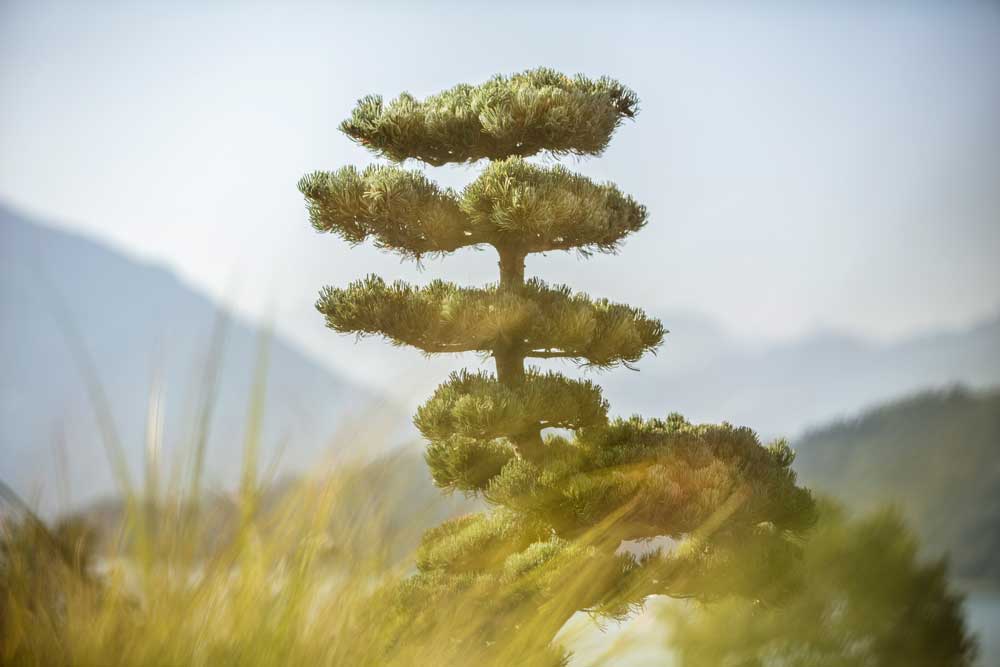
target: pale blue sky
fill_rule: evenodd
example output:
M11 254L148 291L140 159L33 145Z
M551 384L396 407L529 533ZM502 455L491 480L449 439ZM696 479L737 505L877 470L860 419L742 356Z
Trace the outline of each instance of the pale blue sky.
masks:
M620 79L640 93L642 113L619 131L603 159L570 160L571 168L618 184L650 207L651 225L625 245L621 255L582 262L570 254L530 258L528 272L660 312L697 311L750 338L786 338L827 327L888 340L940 327L961 326L999 312L1000 304L1000 12L997 4L846 3L833 10L811 3L659 7L661 3L472 3L270 3L50 3L35 0L0 4L0 200L176 269L185 280L217 296L230 295L246 314L276 313L279 328L332 366L383 385L426 364L419 356L372 341L358 345L325 331L311 304L320 285L345 283L370 271L418 281L438 277L478 284L495 278L493 253L468 251L417 270L369 247L355 249L311 231L295 183L303 172L371 160L335 130L357 98L368 93L425 95L451 85L541 65ZM476 166L427 170L433 177L456 187L475 177Z

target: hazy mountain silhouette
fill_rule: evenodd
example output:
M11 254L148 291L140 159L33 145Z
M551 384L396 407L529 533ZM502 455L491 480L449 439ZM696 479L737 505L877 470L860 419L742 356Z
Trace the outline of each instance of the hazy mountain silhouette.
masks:
M624 415L635 411L649 416L678 411L696 422L724 421L752 427L765 436L795 436L809 426L854 413L870 406L921 390L961 383L974 388L1000 384L1000 316L964 330L944 331L885 344L831 332L813 334L791 342L771 344L739 340L700 318L667 315L662 318L670 332L658 355L640 363L641 372L614 371L594 378L604 386L613 410Z
M82 236L42 226L9 209L0 206L0 351L4 373L0 386L0 476L25 498L39 500L43 511L52 510L67 477L74 504L114 491L113 479L85 383L67 340L67 325L77 333L70 337L86 348L101 381L133 474L142 469L151 386L158 373L164 399L164 467L190 447L200 406L205 405L204 390L212 332L220 318L217 304L185 285L166 269L133 260ZM262 470L279 455L291 470L318 459L347 414L360 415L375 397L329 372L278 337L270 340L260 464ZM206 480L228 484L237 478L260 341L259 329L238 318L229 318L219 368L217 398L208 442ZM66 454L66 476L61 476L56 453L61 442Z

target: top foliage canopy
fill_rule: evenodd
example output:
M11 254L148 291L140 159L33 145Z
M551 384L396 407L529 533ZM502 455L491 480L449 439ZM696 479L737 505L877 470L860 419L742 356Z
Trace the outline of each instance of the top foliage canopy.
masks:
M481 85L461 84L421 101L405 92L386 106L378 95L361 98L349 119L339 126L351 138L381 156L396 162L412 158L434 165L534 155L545 150L555 154L598 155L605 149L613 133L625 118L632 118L638 113L638 99L635 93L613 79L603 77L593 80L580 75L570 77L547 68L538 68L510 76L496 76Z

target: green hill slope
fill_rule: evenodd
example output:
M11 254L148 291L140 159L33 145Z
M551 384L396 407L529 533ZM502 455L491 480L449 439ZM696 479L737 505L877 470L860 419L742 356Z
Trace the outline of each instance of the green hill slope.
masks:
M1000 390L977 392L957 388L949 390L924 393L871 410L852 420L840 421L808 433L795 444L798 455L796 466L804 483L817 491L829 493L858 508L867 509L886 502L895 502L919 530L929 554L949 553L956 575L1000 587L1000 504Z

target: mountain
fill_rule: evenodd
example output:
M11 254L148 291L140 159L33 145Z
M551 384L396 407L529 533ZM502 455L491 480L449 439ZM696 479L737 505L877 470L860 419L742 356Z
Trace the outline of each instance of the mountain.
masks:
M638 374L620 370L597 377L616 412L662 415L675 410L698 422L725 421L753 428L766 437L795 436L806 428L920 390L959 383L980 388L1000 384L1000 316L963 330L937 332L886 344L830 332L814 334L793 341L771 344L741 340L698 318L668 315L662 318L670 333L658 355L640 362Z
M809 431L794 443L797 454L795 467L804 483L813 490L833 495L864 511L885 503L895 503L921 534L927 553L938 555L948 552L954 572L960 577L1000 586L1000 463L1000 389L981 391L956 388L926 392L863 412L858 416Z
M133 479L142 468L147 440L147 418L153 386L160 386L163 445L159 455L166 470L177 460L189 460L201 408L211 404L205 475L210 484L230 484L239 476L243 442L249 426L248 412L262 340L268 340L264 413L260 442L260 468L280 458L285 470L300 469L321 457L349 416L362 414L380 399L329 372L279 337L263 338L257 327L232 315L163 268L133 260L82 236L44 226L0 206L0 355L3 373L0 390L0 478L44 511L53 510L67 489L75 506L116 489L93 402L101 394L83 379L81 358L88 357L102 388ZM213 359L218 366L214 391L210 391ZM352 442L359 449L368 443Z

